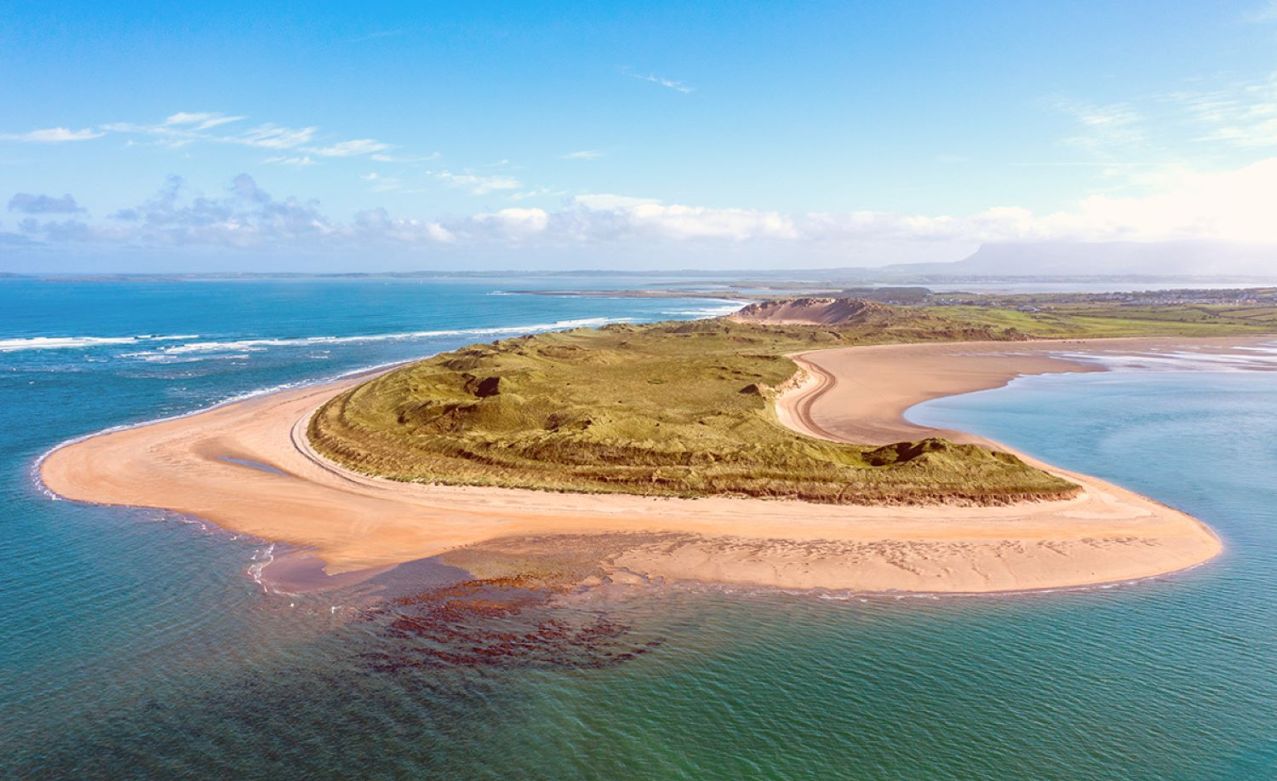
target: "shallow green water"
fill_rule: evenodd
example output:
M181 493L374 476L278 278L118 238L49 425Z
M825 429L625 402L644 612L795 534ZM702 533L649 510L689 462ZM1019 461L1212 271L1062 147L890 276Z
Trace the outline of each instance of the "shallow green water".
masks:
M464 616L446 638L396 631L392 617L356 610L352 594L293 597L264 593L247 573L264 546L160 514L52 502L32 485L28 469L39 452L63 438L107 425L184 411L237 392L392 359L367 344L427 352L445 344L391 341L255 345L242 359L150 360L127 351L183 357L222 354L208 348L162 353L163 343L0 353L4 507L0 522L0 761L8 777L375 778L833 778L1247 779L1277 777L1277 374L1257 372L1129 372L1022 380L1008 389L932 403L912 414L927 421L976 429L1066 467L1084 469L1181 507L1212 523L1229 545L1224 558L1189 573L1106 589L983 598L933 598L680 589L579 597L506 616ZM538 301L536 311L482 310L484 291L432 291L390 307L388 331L491 327L600 316L662 316L669 303ZM289 324L272 323L269 306L254 331L176 341L180 344L352 335L360 320L338 327L324 317L330 291L248 289L221 292L224 306L265 295L289 296ZM76 334L206 333L208 325L181 321L107 329L89 313ZM475 663L475 649L511 646L523 650ZM186 291L151 291L180 312ZM91 293L39 291L54 301ZM30 328L0 333L0 339L33 336Z

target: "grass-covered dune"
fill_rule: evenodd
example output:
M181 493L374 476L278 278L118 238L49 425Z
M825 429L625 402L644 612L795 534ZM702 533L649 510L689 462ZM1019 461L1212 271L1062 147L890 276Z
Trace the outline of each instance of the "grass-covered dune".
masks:
M882 447L845 445L803 438L776 422L769 396L796 372L787 353L843 345L902 342L1069 337L1226 334L1272 330L1267 322L1192 309L1179 314L1113 306L1063 312L961 307L895 307L873 304L837 326L771 325L724 320L613 326L531 336L464 348L397 369L332 399L313 415L309 428L310 441L323 455L360 472L406 481L675 496L725 494L849 503L1001 502L1066 496L1074 490L1066 481L1026 465L1013 455L936 439Z

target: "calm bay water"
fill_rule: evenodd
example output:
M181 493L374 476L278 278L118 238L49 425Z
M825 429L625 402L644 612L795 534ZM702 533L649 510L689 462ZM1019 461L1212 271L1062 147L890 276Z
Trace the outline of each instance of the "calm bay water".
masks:
M580 596L511 616L465 618L451 650L481 645L494 635L528 637L529 652L478 665L435 654L428 664L403 663L425 641L357 608L344 593L294 597L264 593L249 574L265 545L162 513L51 502L30 479L33 461L57 441L109 427L188 411L255 389L329 376L522 330L610 318L661 319L710 313L720 302L503 296L488 282L287 280L240 282L0 282L0 768L13 778L847 778L1248 779L1277 775L1277 374L1256 372L1125 372L1022 380L1007 389L930 403L912 414L927 422L977 430L1059 464L1107 477L1198 515L1219 531L1229 547L1223 559L1188 573L1116 588L1011 597L930 599L684 589L629 595Z

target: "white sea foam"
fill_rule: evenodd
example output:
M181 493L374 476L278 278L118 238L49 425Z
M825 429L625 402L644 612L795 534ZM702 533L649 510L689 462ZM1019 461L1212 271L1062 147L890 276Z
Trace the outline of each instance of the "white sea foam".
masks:
M1116 354L1063 352L1058 355L1063 358L1101 365L1110 370L1166 371L1182 372L1191 371L1229 372L1246 371L1268 371L1277 370L1277 350L1270 348L1253 348L1248 352L1213 353L1188 350L1158 351L1142 353Z
M112 337L88 336L42 336L0 339L0 352L13 352L31 350L70 349L85 348L109 345L136 344L159 341L171 341L198 338L197 333L188 335L143 335Z
M274 556L275 544L271 543L253 553L251 559L251 563L247 569L247 573L254 581L259 586L266 592L270 590L263 581L263 572L266 567L274 561Z
M199 334L111 336L40 336L0 339L0 353L32 350L81 349L105 346L141 346L155 342L186 341L188 343L126 353L121 356L147 361L163 360L163 356L233 352L237 353L258 352L271 347L288 347L412 340L456 336L497 336L601 326L611 323L630 322L632 318L595 317L522 325L460 329L445 329L344 336L270 337L225 340L187 341L200 338Z
M1236 347L1237 350L1259 352L1269 354L1277 354L1277 344L1263 344L1265 345L1243 346Z
M725 316L736 312L749 302L739 301L741 302L727 302L703 307L668 310L662 311L661 314L676 317L684 317L703 318Z
M430 330L362 335L254 338L222 341L200 341L160 348L155 350L129 354L129 356L144 359L157 355L175 355L232 352L258 352L271 347L291 347L342 344L353 344L384 341L401 341L454 336L489 336L510 335L606 325L610 323L630 322L632 318L595 317L534 324L479 328Z

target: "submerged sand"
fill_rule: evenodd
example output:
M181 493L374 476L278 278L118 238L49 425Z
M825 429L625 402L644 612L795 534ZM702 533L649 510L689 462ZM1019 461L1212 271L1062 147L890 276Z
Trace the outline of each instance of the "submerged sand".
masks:
M312 450L304 435L309 417L323 402L367 376L258 396L185 417L102 434L59 447L45 458L39 470L46 487L63 497L87 502L160 508L205 518L227 529L309 551L339 583L401 563L464 550L471 561L513 539L552 549L584 535L599 535L597 571L605 581L689 580L782 587L867 591L988 592L1065 587L1142 578L1191 567L1218 555L1222 544L1206 526L1183 513L1104 481L1031 461L1082 486L1079 495L1067 500L1000 506L852 506L741 498L672 499L397 483L358 474L327 461ZM908 407L930 398L1000 386L1021 374L1095 370L1093 365L1056 357L1060 353L1134 352L1161 349L1226 349L1247 339L1161 339L901 345L831 349L795 356L803 372L776 404L779 421L806 435L856 442L882 443L937 434L901 418ZM983 441L961 432L944 432L955 439Z

